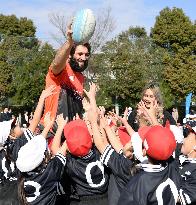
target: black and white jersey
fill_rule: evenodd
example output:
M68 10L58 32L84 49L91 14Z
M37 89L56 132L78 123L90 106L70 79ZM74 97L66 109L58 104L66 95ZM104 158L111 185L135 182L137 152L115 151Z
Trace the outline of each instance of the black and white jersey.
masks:
M8 159L6 152L6 148L0 151L0 184L2 183L6 183L4 182L8 180L10 181L17 180L17 173L15 165L12 161Z
M24 187L25 194L28 204L33 205L51 205L55 204L57 192L57 182L60 181L61 177L63 173L66 161L66 157L59 153L55 155L55 156L46 166L44 169L39 170L39 168L36 169L30 172L27 172L25 176Z
M9 158L6 152L6 146L4 149L0 151L0 204L8 204L19 205L18 196L18 184L17 180L19 172L14 163Z
M18 153L21 147L23 146L34 137L33 133L28 129L26 129L22 135L23 136L21 136L14 141L8 148L12 159L14 161L16 161L18 157Z
M180 167L180 173L182 178L182 182L181 183L179 195L180 195L180 201L182 205L191 204L196 204L196 159L189 159L185 157ZM181 157L180 155L180 159L182 160L183 156Z
M76 157L71 155L67 155L67 163L66 170L67 174L71 179L71 184L75 190L75 194L79 197L86 196L90 196L98 194L102 194L107 192L109 179L109 174L106 167L104 166L100 160L100 154L98 150L94 147L93 147L89 154L83 157Z
M180 177L177 163L173 159L170 163L169 161L166 166L146 164L140 164L143 170L138 173L130 179L130 180L121 194L119 200L118 205L144 205L148 204L157 205L175 205L177 201L180 181Z
M109 204L113 205L117 204L122 190L128 182L130 180L131 176L130 169L132 165L132 161L131 160L127 158L122 154L117 153L111 146L112 145L108 145L102 155L101 160L102 163L111 169L112 173L110 177L109 185L108 190L108 198Z

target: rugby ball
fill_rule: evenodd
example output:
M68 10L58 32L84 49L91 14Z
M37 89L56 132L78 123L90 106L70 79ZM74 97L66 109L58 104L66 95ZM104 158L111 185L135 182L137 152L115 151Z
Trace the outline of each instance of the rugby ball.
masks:
M77 43L85 43L89 41L93 34L95 29L96 23L95 17L92 10L88 9L81 9L83 10L78 11L74 17L72 27L72 33L73 31L72 37L74 42Z

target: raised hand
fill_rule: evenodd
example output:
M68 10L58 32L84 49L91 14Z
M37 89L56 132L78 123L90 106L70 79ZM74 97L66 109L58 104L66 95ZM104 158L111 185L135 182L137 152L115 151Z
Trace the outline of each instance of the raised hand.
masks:
M44 127L51 127L52 126L54 122L54 118L51 119L50 114L52 113L48 112L47 112L44 118Z
M154 101L156 102L150 104L148 108L147 109L143 101L142 101L138 103L138 111L140 111L143 116L143 118L149 121L150 123L150 124L154 125L158 123L157 120L156 114L158 106L157 101Z
M73 20L68 24L66 32L67 40L73 43L72 35L73 33L72 28Z
M90 102L88 101L86 97L84 97L82 101L83 108L85 111L86 113L91 107Z
M87 116L88 120L92 123L97 122L98 116L98 115L97 111L96 111L91 108L91 110L90 108L87 112Z
M84 92L89 99L90 101L94 99L95 99L96 94L97 90L97 87L95 83L91 82L90 84L89 82L90 87L89 91L88 91L84 89Z
M126 144L125 145L123 148L123 153L127 158L132 159L133 157L133 147L131 141Z
M64 128L64 127L67 123L68 121L68 117L65 118L67 119L64 119L63 114L59 114L56 119L56 122L58 126L59 129L59 127Z
M76 120L80 119L80 117L77 112L76 114L73 118L72 120L74 120L72 121Z
M102 128L103 127L105 130L106 126L108 126L108 121L105 117L104 115L105 113L105 108L103 106L99 106L98 112L100 117L99 116L100 120L100 124Z
M105 115L105 107L103 106L99 106L99 111L102 117L103 116Z
M127 119L128 109L126 106L123 117L118 116L116 114L116 118L117 116L118 118L124 125L127 123Z
M49 86L47 89L46 89L42 91L40 98L43 98L44 99L50 96L51 95L55 94L57 92L54 92L56 88L56 86L54 85Z

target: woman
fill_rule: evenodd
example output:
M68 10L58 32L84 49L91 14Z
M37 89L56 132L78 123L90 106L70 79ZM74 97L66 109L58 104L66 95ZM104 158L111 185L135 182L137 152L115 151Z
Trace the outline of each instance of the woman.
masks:
M143 90L142 94L142 98L140 102L138 103L137 108L136 110L132 110L134 111L129 115L128 120L128 121L132 128L136 131L138 131L139 127L160 124L164 126L168 123L170 125L176 125L175 121L168 111L164 110L164 108L161 93L159 87L153 84L148 84Z

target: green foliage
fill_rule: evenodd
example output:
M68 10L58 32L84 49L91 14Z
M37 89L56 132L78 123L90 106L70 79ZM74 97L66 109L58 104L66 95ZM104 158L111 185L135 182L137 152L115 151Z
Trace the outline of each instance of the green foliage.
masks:
M106 43L102 50L102 53L96 55L94 60L94 64L96 68L98 83L102 92L102 99L101 103L98 96L98 104L112 103L107 106L111 106L115 103L111 100L114 96L118 96L119 101L122 106L132 106L136 104L140 99L140 94L145 84L150 81L154 81L158 82L162 80L162 70L163 65L162 63L163 49L160 49L154 46L149 37L147 37L144 29L139 27L134 28L130 27L127 31L121 33L114 39ZM104 94L106 98L103 98Z
M12 83L12 87L14 94L11 98L12 105L13 104L19 104L24 106L25 107L33 107L37 101L39 96L45 85L45 79L48 69L49 66L54 56L54 51L51 46L50 46L46 44L42 47L37 47L32 49L31 52L31 59L26 62L21 66L17 67L17 68L14 73L14 80Z
M2 85L3 83L7 85L1 89L1 100L3 100L3 98L8 98L13 90L12 86L12 82L14 79L14 74L17 67L21 66L31 58L31 51L30 47L28 50L24 45L22 48L21 44L21 40L23 39L16 37L6 37L0 44L0 55L1 53L0 62L1 66L0 67L1 72L0 73L0 78L4 81L0 83ZM32 43L31 47L36 46L37 46L37 42L35 43L36 42Z
M156 22L154 26L151 31L151 36L156 44L167 49L173 53L177 52L180 49L185 48L195 41L196 35L196 29L195 25L193 25L189 18L185 15L182 9L176 8L170 9L167 7L161 11L159 16L157 17L156 18Z
M1 14L0 17L0 34L6 36L23 36L30 37L35 36L36 29L34 25L33 24L32 20L29 20L25 17L23 17L19 19L14 15L6 16Z
M0 101L3 101L5 99L9 92L9 84L11 81L11 74L10 76L11 71L11 67L6 62L2 61L0 61L0 72L1 70L0 75Z
M195 82L196 76L196 27L184 13L182 9L176 8L170 9L166 8L161 11L159 16L156 18L156 22L154 26L151 31L151 36L154 42L159 46L166 49L167 53L164 55L163 61L165 65L164 74L164 83L168 87L175 97L177 102L179 103L185 100L185 96L190 92L196 92L196 86Z
M185 100L186 95L191 92L195 93L196 91L196 85L195 81L196 77L196 56L194 55L190 55L184 52L178 52L175 56L170 59L166 64L166 68L164 74L166 82L168 82L169 85L176 98L177 98L179 103Z
M17 19L15 15L10 16L6 16L0 15L0 33L3 33L0 44L0 99L1 103L5 102L9 102L9 105L18 105L22 106L26 108L34 106L39 96L41 91L44 87L45 83L45 76L47 72L49 64L50 64L54 56L54 50L50 45L46 44L42 46L34 35L35 33L35 28L32 21L25 18Z

